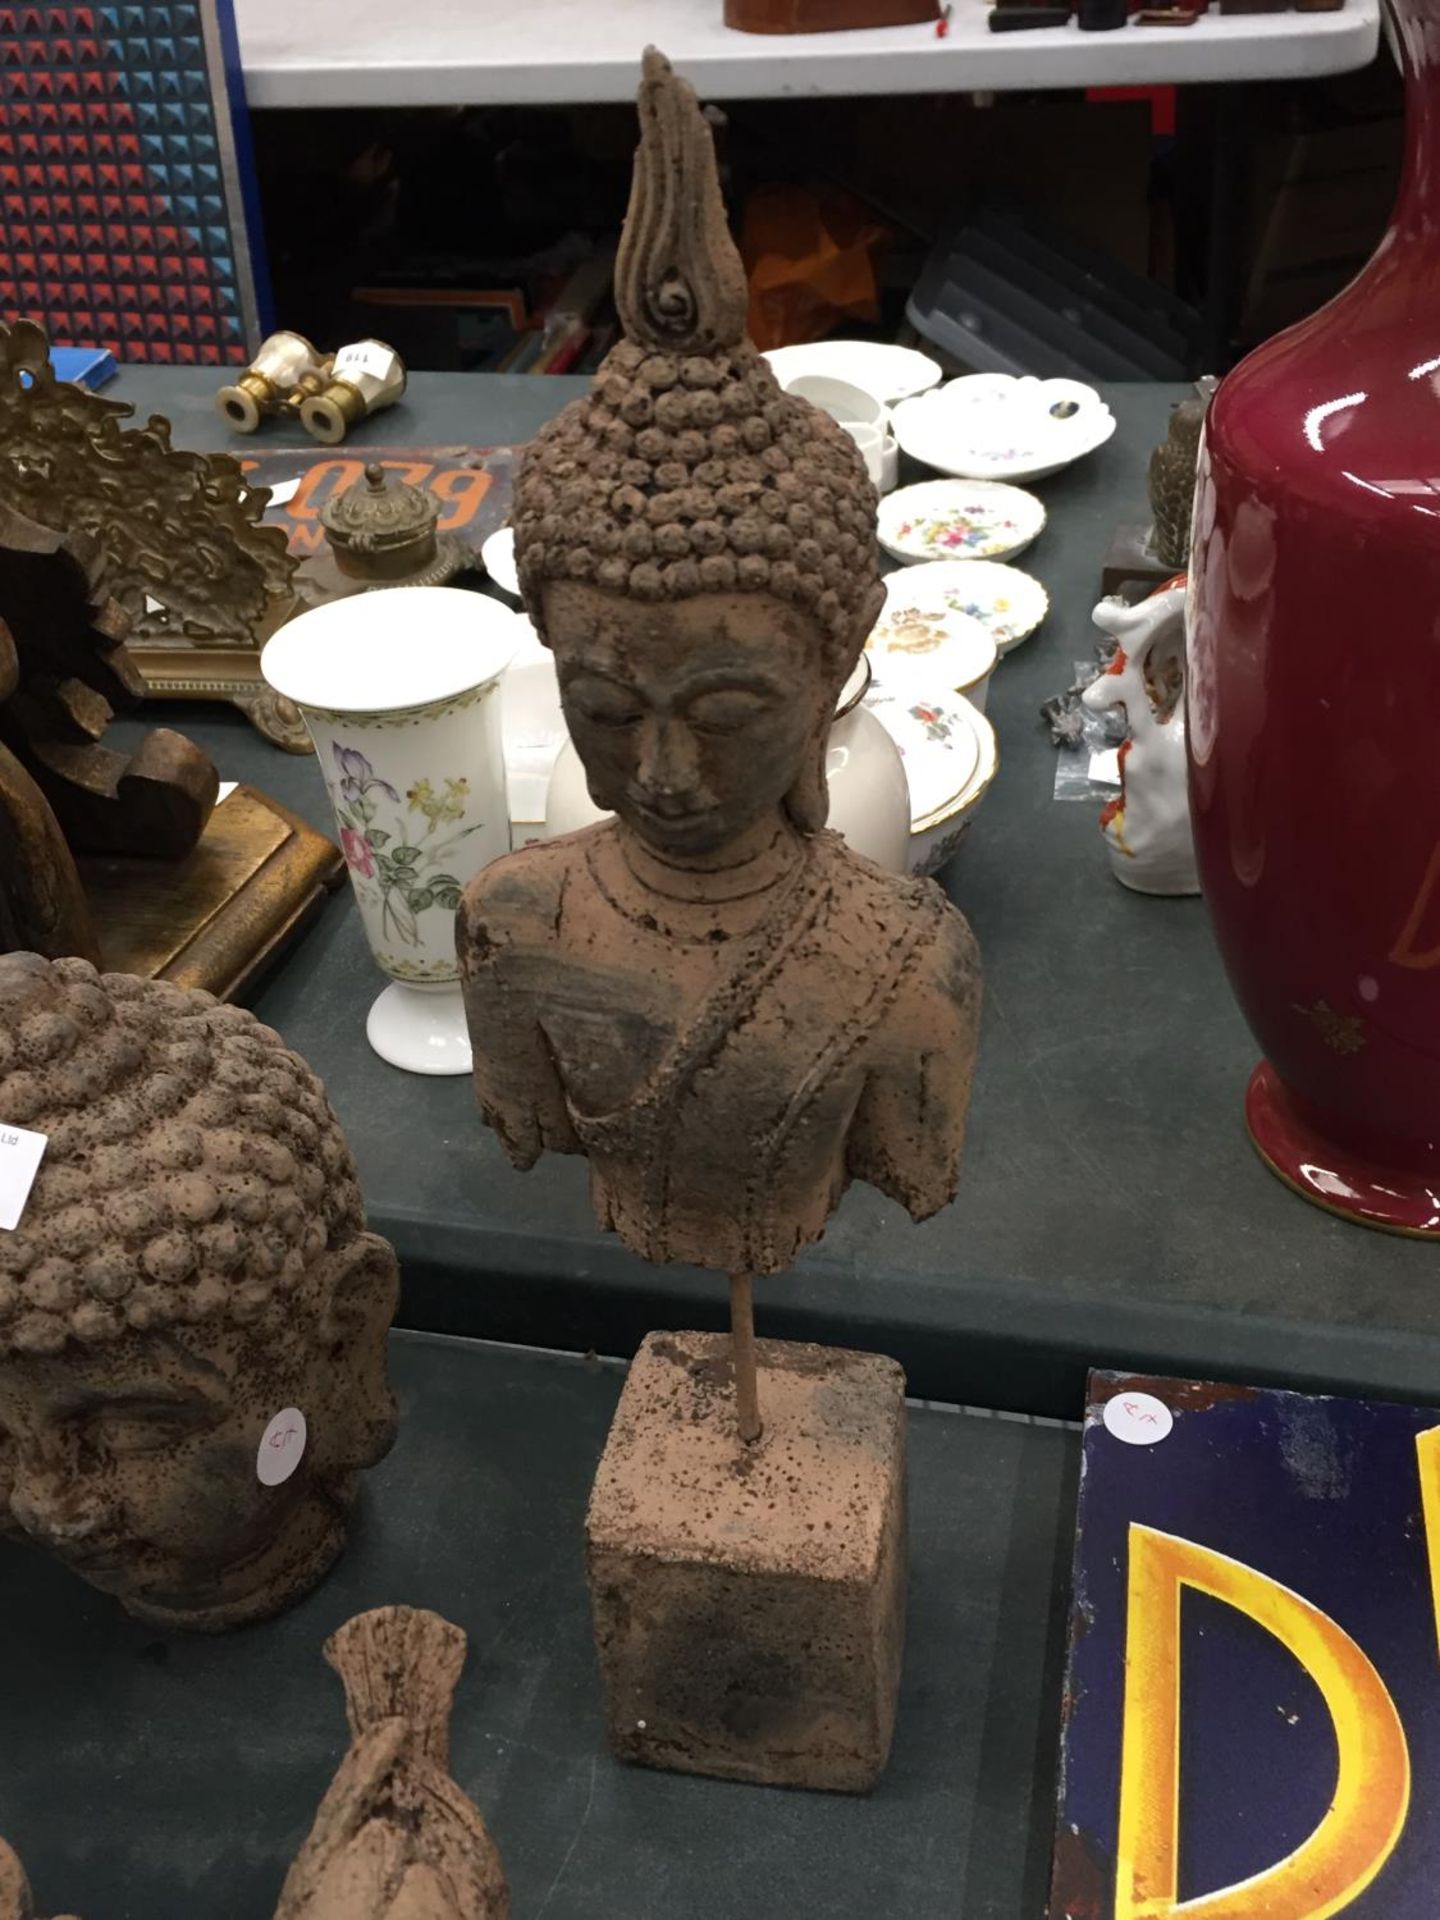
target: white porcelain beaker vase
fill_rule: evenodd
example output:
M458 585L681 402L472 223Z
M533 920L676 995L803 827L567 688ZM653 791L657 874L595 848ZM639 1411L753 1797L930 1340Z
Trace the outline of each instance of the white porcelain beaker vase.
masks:
M365 1031L374 1051L395 1067L423 1074L466 1074L472 1064L454 946L454 920L464 886L481 868L510 848L499 679L526 630L523 618L488 597L460 589L419 586L353 596L303 612L279 630L265 648L261 664L267 683L299 707L315 745L367 938L376 963L392 980L371 1007Z

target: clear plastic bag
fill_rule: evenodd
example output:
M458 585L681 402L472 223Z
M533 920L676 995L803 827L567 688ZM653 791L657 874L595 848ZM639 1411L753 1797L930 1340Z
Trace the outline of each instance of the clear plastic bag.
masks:
M1093 714L1078 698L1079 691L1093 682L1104 670L1104 664L1097 658L1076 662L1073 687L1041 711L1048 723L1052 705L1079 719L1078 745L1057 744L1053 798L1057 801L1085 801L1101 804L1119 791L1118 748L1126 736L1124 716L1117 710Z

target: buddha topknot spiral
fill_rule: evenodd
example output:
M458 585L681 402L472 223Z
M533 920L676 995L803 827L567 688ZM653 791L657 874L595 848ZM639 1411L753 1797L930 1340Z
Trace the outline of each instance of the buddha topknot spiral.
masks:
M514 511L517 566L527 607L543 633L542 585L548 580L585 581L641 601L684 598L704 592L767 591L816 617L839 654L854 650L874 616L876 598L875 493L856 445L827 415L783 389L744 335L746 281L723 215L711 138L692 91L651 48L640 88L641 141L616 274L616 299L626 336L602 362L591 393L572 403L536 435L518 475Z
M318 1080L306 1063L249 1012L172 984L98 973L88 962L18 953L0 957L0 1120L45 1133L48 1146L18 1229L0 1233L0 1352L56 1353L68 1339L100 1343L136 1330L215 1320L276 1334L318 1308L305 1284L324 1250L344 1246L363 1230L363 1208L349 1149Z

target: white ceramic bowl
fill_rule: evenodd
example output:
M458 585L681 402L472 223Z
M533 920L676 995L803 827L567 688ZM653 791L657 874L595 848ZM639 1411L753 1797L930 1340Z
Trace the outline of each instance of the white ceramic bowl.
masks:
M1046 524L1046 509L1036 497L1016 487L993 482L946 479L899 488L880 502L876 533L883 550L908 564L939 559L1001 560L1020 553L1034 541Z
M977 621L989 631L1002 658L1029 637L1041 624L1050 606L1045 588L1033 576L1004 563L975 560L939 560L903 568L886 578L886 608L880 619L907 611L917 616L964 616Z
M783 387L797 378L813 375L846 381L867 391L888 405L924 391L941 381L942 371L936 360L918 350L885 343L834 339L773 349L764 355Z
M893 418L897 441L915 459L953 477L1028 482L1055 474L1105 443L1115 432L1117 421L1095 388L1071 380L980 374L963 377L897 405Z
M873 483L881 494L891 491L898 482L899 448L886 399L875 386L819 372L786 373L776 370L783 388L827 412L856 439ZM810 348L778 349L766 357L784 364L783 355L809 353ZM820 343L825 346L854 346L866 343ZM862 359L860 369L864 372L866 364Z
M786 391L807 401L845 427L860 425L873 427L883 432L888 428L888 409L884 402L871 391L846 380L818 375L805 375L781 382Z

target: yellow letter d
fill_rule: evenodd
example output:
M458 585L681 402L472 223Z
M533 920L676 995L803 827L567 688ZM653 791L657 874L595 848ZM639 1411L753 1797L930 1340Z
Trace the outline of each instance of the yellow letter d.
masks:
M1123 1745L1115 1920L1325 1920L1348 1906L1378 1875L1400 1836L1410 1803L1410 1762L1403 1728L1389 1692L1365 1653L1336 1623L1296 1593L1237 1561L1181 1539L1137 1525L1131 1527ZM1315 1831L1293 1853L1255 1878L1182 1902L1178 1898L1181 1596L1187 1585L1240 1610L1280 1641L1314 1680L1332 1717L1338 1750L1337 1778L1331 1805Z

